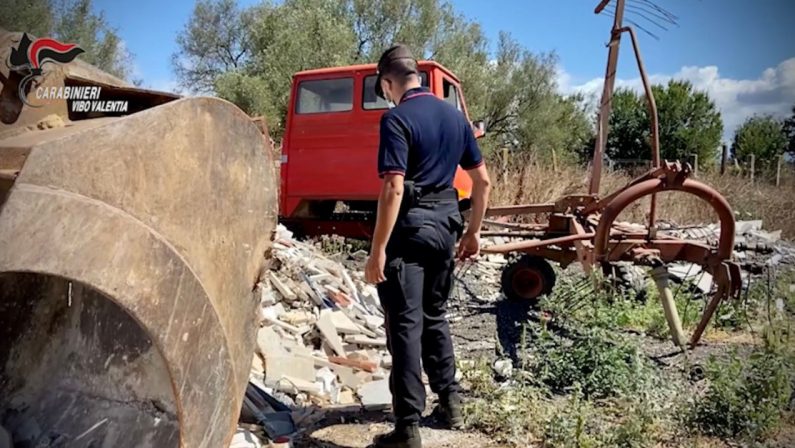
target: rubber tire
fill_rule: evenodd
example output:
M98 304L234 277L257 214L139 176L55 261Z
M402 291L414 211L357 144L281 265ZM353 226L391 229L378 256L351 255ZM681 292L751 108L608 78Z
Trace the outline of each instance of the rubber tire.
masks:
M502 292L509 300L537 302L538 298L551 293L556 281L556 274L548 261L538 256L525 255L510 263L504 268L501 277ZM522 278L516 276L524 276Z
M314 201L309 204L309 213L312 218L323 219L327 219L331 217L335 210L337 202L335 201Z
M633 298L639 302L645 302L648 296L646 288L646 275L642 270L638 271L635 267L628 263L611 263L605 266L605 270L606 278L617 291L628 296Z

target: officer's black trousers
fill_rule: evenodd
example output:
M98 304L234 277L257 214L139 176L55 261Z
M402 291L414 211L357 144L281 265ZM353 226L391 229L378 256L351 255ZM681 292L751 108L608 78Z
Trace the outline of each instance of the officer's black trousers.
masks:
M394 415L399 424L418 422L425 405L426 393L421 377L421 366L425 369L432 392L444 395L460 389L455 379L455 361L451 337L446 317L446 303L451 289L454 264L453 255L455 240L456 223L451 223L450 217L460 216L456 207L443 205L419 212L421 219L409 219L408 230L405 221L397 228L387 248L386 281L378 285L379 296L384 309L388 348L392 356L392 367L390 378Z

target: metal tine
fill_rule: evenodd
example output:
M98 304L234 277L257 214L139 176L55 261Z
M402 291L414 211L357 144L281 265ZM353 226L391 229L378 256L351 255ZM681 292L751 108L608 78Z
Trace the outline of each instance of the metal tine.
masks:
M651 18L642 12L635 10L633 6L627 5L628 10L631 14L640 16L643 19L659 28L664 31L670 30L665 26L661 24L657 21L655 19Z
M639 0L645 3L667 17L674 21L678 21L678 16L677 16L666 9L661 7L655 3L650 0Z
M688 316L687 312L693 299L693 294L689 294L684 310L684 318L682 323L683 327L687 325L687 316ZM698 280L696 281L696 285L700 284L707 271L702 270L700 275L698 276ZM687 276L686 279L690 279ZM707 302L705 301L705 307ZM703 314L703 308L702 311Z
M659 40L659 36L658 36L644 27L633 20L629 18L625 19L629 24L633 25L648 35L656 40Z
M572 310L577 309L583 305L588 303L588 295L592 295L594 291L592 283L589 279L585 279L580 282L561 299L563 313L571 314Z
M660 9L642 0L627 0L626 6L636 11L642 11L647 14L649 14L672 25L678 25L678 18L666 11L660 11Z
M684 280L677 286L677 287L673 297L675 301L677 299L682 287L684 284ZM691 264L691 265L684 277L684 279L685 279L689 278L694 265Z

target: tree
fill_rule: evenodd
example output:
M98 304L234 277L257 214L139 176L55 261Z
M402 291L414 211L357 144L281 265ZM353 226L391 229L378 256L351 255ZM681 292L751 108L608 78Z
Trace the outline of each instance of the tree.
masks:
M792 111L792 115L784 120L783 126L783 130L788 140L787 151L790 155L795 156L795 106L793 106Z
M755 163L762 166L770 166L776 163L777 158L786 151L789 143L787 135L781 122L768 115L764 116L756 115L747 119L736 131L731 149L734 158L745 161L752 155L755 157Z
M384 49L396 42L408 45L419 59L433 59L448 67L462 80L469 114L474 119L484 119L489 128L484 148L510 143L518 148L547 153L553 148L566 152L591 132L578 98L564 98L555 92L555 56L533 54L523 49L507 35L501 35L496 56L497 63L489 63L488 42L479 25L460 14L448 3L437 0L287 0L279 4L265 1L247 10L240 10L232 0L204 0L197 5L192 17L178 38L179 52L175 54L175 71L183 84L199 91L209 88L220 97L233 101L249 114L266 116L273 135L280 136L287 109L292 75L298 71L315 68L375 62ZM240 50L241 58L232 61L225 50L231 41ZM226 35L232 37L216 41L211 36ZM230 27L240 32L229 32Z
M76 43L86 51L79 58L103 70L125 79L130 73L132 56L126 49L117 33L107 22L102 13L96 14L92 11L92 0L24 0L20 2L1 2L0 7L0 26L10 31L26 32L38 37L53 37L63 41Z
M204 93L212 91L216 78L223 73L240 69L246 61L251 49L249 37L250 11L241 11L234 0L225 0L217 1L201 0L196 3L193 13L182 33L177 36L177 43L181 51L172 56L172 61L176 75L180 80L181 86L192 91Z
M52 12L53 4L52 0L19 0L15 1L4 1L0 2L0 27L10 31L15 31L26 32L36 36L44 36L51 33L53 21Z
M696 91L689 81L670 80L666 85L653 85L652 89L658 109L660 150L662 159L686 161L694 154L698 156L699 164L705 166L715 162L723 130L723 125L720 113L706 92ZM651 159L651 127L645 95L636 94L631 91L618 89L614 95L606 153L609 157L617 159Z
M699 165L706 166L712 164L716 161L723 131L723 125L721 115L715 104L706 92L695 90L689 81L670 80L666 86L657 85L652 87L653 92L659 113L660 129L660 142L661 158L669 160L687 160L694 154L698 155Z
M650 123L643 97L628 89L616 89L612 101L613 108L609 120L609 130L605 152L607 157L614 160L624 159L633 160L646 160L651 158L649 141L650 129Z

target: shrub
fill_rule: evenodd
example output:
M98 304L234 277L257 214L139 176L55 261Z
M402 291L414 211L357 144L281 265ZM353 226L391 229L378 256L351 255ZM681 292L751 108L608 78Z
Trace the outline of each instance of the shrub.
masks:
M543 408L540 404L541 391L525 384L515 381L503 387L493 381L491 368L487 362L483 360L462 367L463 380L462 384L468 389L472 396L464 402L463 412L467 426L490 435L499 441L512 443L518 446L525 446L531 442L538 430L537 423Z
M765 347L756 349L747 357L739 356L735 350L726 360L721 361L711 358L707 364L706 377L709 383L705 393L693 402L687 416L690 425L706 434L726 438L735 438L749 440L761 440L767 437L779 426L782 415L788 404L792 391L792 374L793 364L791 356L783 348L767 342Z
M595 399L619 395L638 389L649 376L649 367L639 352L638 348L627 341L617 338L610 341L602 330L588 330L586 334L573 341L567 341L542 331L535 345L538 352L530 366L537 378L557 392L565 391L577 384L581 385L582 392L586 398Z

